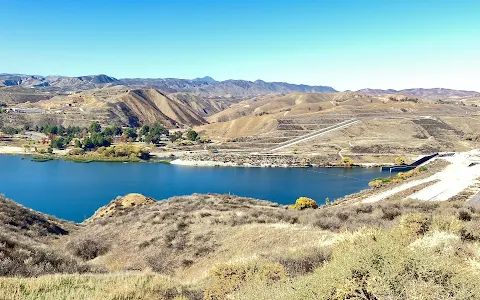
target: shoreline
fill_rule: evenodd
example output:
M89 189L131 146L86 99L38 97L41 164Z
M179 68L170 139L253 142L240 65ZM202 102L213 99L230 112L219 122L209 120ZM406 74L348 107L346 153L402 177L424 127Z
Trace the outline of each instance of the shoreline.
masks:
M130 158L118 158L114 159L110 158L86 157L69 156L65 154L65 150L57 150L52 154L41 154L29 151L25 151L24 147L14 146L0 146L0 155L11 155L26 156L39 159L38 162L53 160L61 160L81 163L100 162L137 163L146 162L168 164L190 167L228 167L251 168L308 168L313 167L336 168L346 168L342 165L324 164L319 165L305 164L294 162L286 163L288 162L262 161L261 163L255 162L218 161L205 159L203 160L188 159L190 155L185 155L185 157L169 160L164 157L158 157L154 155L149 161L139 160L133 160ZM383 164L375 163L358 163L360 164L354 164L351 168L373 168L383 166Z

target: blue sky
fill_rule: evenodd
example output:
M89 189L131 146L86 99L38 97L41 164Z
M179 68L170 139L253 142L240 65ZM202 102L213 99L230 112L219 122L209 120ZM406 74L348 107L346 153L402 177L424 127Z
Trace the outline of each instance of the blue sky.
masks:
M80 1L52 0L0 0L0 73L53 74L72 76L104 73L118 78L129 77L162 77L193 78L208 75L218 80L235 79L278 81L332 86L337 89L435 87L480 90L480 1L476 0L333 0L329 1L291 0L215 0L150 0L84 0Z

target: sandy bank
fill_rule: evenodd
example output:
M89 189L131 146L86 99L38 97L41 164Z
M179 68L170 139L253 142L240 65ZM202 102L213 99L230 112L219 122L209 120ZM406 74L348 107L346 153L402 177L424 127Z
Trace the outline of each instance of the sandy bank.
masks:
M0 154L26 154L24 148L15 146L0 146Z
M178 159L171 161L170 164L186 166L190 166L209 167L253 167L252 165L244 164L245 165L240 165L236 163L230 162L209 161L203 161L189 160Z

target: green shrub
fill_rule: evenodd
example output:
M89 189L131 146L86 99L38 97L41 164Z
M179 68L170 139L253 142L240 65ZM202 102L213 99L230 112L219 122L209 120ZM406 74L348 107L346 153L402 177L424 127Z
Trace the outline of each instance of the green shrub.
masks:
M68 153L68 155L82 155L86 152L83 149L79 148L75 148L71 150Z

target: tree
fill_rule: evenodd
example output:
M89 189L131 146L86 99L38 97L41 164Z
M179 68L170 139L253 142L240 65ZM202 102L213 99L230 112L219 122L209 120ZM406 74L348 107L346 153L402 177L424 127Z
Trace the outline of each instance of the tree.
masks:
M151 142L156 144L160 142L162 135L167 135L167 137L169 133L167 129L165 129L163 125L159 123L154 123L149 129L149 131L145 139L146 142Z
M114 131L112 127L106 127L103 131L103 135L106 136L112 136L114 135Z
M75 142L75 148L82 148L82 144L81 141L77 139Z
M50 147L55 148L62 150L66 148L65 147L66 143L64 138L63 137L59 137L59 138L52 140L50 144Z
M83 149L86 150L95 148L95 146L91 138L90 137L86 137L85 139L84 137L83 145Z
M175 133L169 135L169 138L171 142L174 142L182 138L182 133L178 131L177 132L173 132Z
M12 135L20 133L18 132L20 131L16 128L12 127L4 127L0 130L4 133L8 135Z
M65 127L64 127L61 125L57 127L57 134L60 135L64 135L66 131Z
M89 130L89 132L92 133L97 133L101 132L101 127L99 123L98 122L94 122L90 125Z
M395 160L395 164L398 165L406 165L406 161L405 158L401 157L397 157Z
M23 145L24 151L25 153L30 152L31 147L30 146L29 144L25 144Z
M191 141L195 141L197 139L198 135L198 133L192 129L191 129L187 131L186 135L187 139Z
M90 139L91 139L94 146L95 147L106 147L110 146L112 142L111 138L107 138L102 135L99 133L95 133L91 135Z
M135 129L133 128L126 128L123 132L123 134L127 137L132 139L136 139L137 138L137 134Z
M146 125L143 125L140 129L140 134L141 136L145 136L149 133L150 129L150 127L149 126L145 124Z
M119 126L113 126L112 128L115 136L119 136L122 135L123 131L121 127Z
M68 134L72 134L76 136L82 131L80 127L78 126L68 126L66 129L66 133Z

